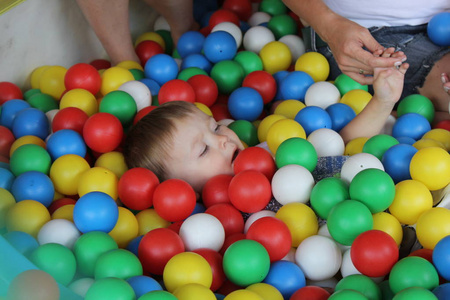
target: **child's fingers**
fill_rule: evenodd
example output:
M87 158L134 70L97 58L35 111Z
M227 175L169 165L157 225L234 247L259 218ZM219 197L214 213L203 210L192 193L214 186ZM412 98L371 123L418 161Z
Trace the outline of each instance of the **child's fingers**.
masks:
M449 78L449 77L446 73L442 73L441 76L441 80L443 84L444 84L450 81Z
M400 57L404 55L404 52L403 51L399 51L394 53L390 56L394 58Z
M407 63L403 63L399 66L398 70L403 74L405 74L408 68L409 68L409 64Z
M383 53L380 55L383 57L389 57L395 52L395 48L394 47L390 47L390 48L385 49Z

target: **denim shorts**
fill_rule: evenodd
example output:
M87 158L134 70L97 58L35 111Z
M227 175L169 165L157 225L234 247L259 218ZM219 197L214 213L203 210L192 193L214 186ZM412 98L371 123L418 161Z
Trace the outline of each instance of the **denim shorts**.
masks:
M412 26L382 27L373 27L368 29L373 36L380 44L386 48L393 47L398 51L403 51L407 57L407 61L410 66L405 75L405 81L402 98L408 95L418 93L417 88L422 87L427 76L435 63L441 59L445 54L450 53L450 47L440 47L433 43L427 36L427 24ZM341 72L331 52L330 48L327 46L318 49L319 52L326 56L330 64L330 80L334 80Z

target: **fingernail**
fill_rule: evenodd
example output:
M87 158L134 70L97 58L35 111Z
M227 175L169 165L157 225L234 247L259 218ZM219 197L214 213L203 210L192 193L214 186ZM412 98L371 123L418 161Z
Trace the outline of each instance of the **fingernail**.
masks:
M405 62L407 59L407 57L403 57L405 58L402 58L402 62Z
M447 74L443 73L441 75L441 81L443 84L446 83L446 75Z
M394 65L397 69L401 66L402 62L395 62Z
M448 93L450 90L450 88L446 86L444 86L445 93L446 91Z

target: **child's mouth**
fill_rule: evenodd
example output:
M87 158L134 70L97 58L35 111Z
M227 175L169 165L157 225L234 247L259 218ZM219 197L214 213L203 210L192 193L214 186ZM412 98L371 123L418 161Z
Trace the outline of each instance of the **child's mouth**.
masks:
M240 152L241 151L237 148L233 154L231 162L233 163L239 154Z

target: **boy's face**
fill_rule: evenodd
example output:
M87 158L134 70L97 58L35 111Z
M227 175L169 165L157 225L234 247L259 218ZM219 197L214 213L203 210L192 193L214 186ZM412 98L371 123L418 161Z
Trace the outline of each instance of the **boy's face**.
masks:
M234 160L239 152L244 149L243 145L236 134L230 129L225 126L217 124L215 120L199 110L183 119L178 122L173 136L174 140L173 148L170 150L168 162L166 164L169 178L176 178L181 179L187 182L193 187L196 192L200 192L204 184L211 178L220 174L225 174L234 175L233 168Z

